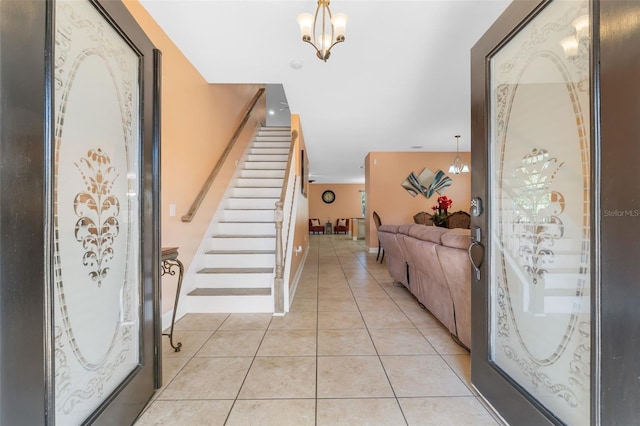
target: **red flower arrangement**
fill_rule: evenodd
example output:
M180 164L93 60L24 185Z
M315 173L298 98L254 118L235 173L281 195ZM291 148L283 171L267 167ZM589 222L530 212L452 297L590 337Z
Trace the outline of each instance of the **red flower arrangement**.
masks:
M449 208L453 204L452 200L445 196L441 196L437 198L437 205L431 206L434 213L432 216L434 224L437 226L445 226Z

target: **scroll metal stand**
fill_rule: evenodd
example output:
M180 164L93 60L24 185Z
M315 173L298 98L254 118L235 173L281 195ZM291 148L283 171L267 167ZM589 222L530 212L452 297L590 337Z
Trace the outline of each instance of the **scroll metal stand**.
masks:
M176 274L174 267L178 267L178 281L170 329L169 333L164 333L161 335L169 337L170 344L175 352L179 352L183 343L179 342L174 346L173 339L174 325L181 289L184 271L184 267L182 263L178 258L178 247L171 247L162 249L161 277L167 274L173 276Z

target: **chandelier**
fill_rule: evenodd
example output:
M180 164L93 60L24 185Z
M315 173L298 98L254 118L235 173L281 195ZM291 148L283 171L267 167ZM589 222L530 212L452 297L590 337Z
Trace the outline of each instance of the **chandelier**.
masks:
M456 156L450 166L448 172L453 174L468 173L470 170L467 164L463 163L459 155L459 141L460 135L455 135L457 145L456 152Z
M310 44L315 48L317 57L326 62L330 55L333 46L345 40L346 23L348 19L347 15L340 13L332 16L329 6L331 0L318 0L317 4L317 8L314 16L309 13L300 14L297 19L302 35L302 40Z
M575 30L573 34L559 41L564 51L566 58L570 59L578 57L579 55L581 44L588 47L589 39L589 15L582 15L573 20L571 24Z

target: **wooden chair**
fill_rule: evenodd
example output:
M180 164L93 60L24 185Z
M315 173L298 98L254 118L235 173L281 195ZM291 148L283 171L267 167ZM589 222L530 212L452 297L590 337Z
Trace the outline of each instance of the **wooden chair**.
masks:
M466 212L462 211L458 211L451 214L447 217L447 226L449 229L458 228L462 228L466 229L470 228L470 214Z
M384 249L381 244L379 237L378 240L378 253L376 258L376 262L382 253L382 257L380 259L380 263L382 263L384 259ZM381 219L379 215L374 210L373 215L373 219L376 226L376 231L378 230L381 224Z
M432 215L426 212L422 211L413 216L414 221L417 225L418 224L429 226L433 225Z
M325 232L325 227L320 221L318 218L310 218L309 221L309 233L311 234L315 233L319 234L320 233L324 234Z
M350 225L349 218L340 218L336 220L336 224L334 227L334 233L337 234L342 233L346 234L348 233L350 229Z

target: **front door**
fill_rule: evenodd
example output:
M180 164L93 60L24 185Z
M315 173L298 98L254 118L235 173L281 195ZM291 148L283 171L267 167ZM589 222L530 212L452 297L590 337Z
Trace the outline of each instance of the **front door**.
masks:
M477 195L471 231L476 240L470 252L478 268L472 280L474 323L472 362L472 382L510 424L589 424L591 420L591 286L593 270L591 263L592 217L590 110L591 101L590 6L587 0L568 1L514 2L473 49L473 195Z
M152 123L154 115L154 49L121 3L83 0L55 0L54 4L52 194L52 265L53 373L53 398L56 424L70 425L96 421L100 423L129 424L153 394L158 352L154 313L154 292L157 284L159 264L157 209L158 194L152 191L157 181L157 148Z

